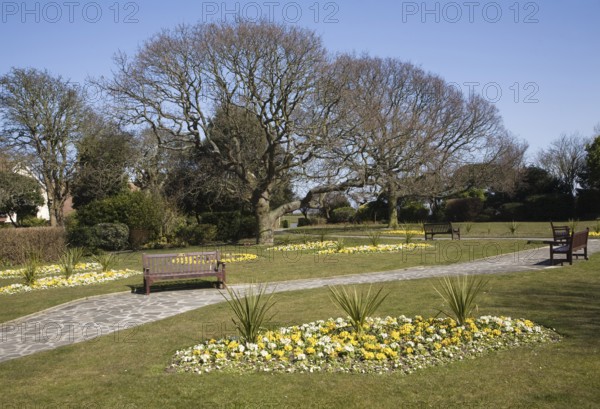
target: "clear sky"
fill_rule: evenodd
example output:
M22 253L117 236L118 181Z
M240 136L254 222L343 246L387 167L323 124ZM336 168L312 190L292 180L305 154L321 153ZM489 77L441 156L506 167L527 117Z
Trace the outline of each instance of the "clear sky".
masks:
M85 1L0 1L0 76L13 67L31 67L43 69L83 84L86 78L111 74L112 56L118 49L130 54L156 31L186 22L233 20L236 14L252 20L259 17L301 25L312 29L322 36L325 46L333 52L366 52L374 56L397 58L414 63L441 76L464 91L479 93L499 107L506 126L512 133L529 142L529 156L563 133L591 136L594 126L600 122L600 0L550 1L374 1L369 3L356 0L348 1L202 1L173 0L169 1Z

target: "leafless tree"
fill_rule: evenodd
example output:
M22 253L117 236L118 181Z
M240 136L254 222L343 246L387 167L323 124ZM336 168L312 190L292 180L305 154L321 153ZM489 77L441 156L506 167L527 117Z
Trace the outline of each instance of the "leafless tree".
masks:
M86 115L86 108L77 87L59 77L53 77L48 72L31 69L14 69L0 78L0 114L3 124L0 147L30 159L26 167L41 184L46 192L50 214L50 224L54 226L63 224L63 205L69 193L69 182L75 161L75 142L79 138L80 127Z
M162 146L179 149L208 147L215 164L244 183L255 211L259 226L257 242L272 243L274 225L278 217L299 208L318 194L364 183L364 178L343 164L350 157L348 145L333 137L343 129L332 121L335 106L339 99L337 86L329 79L331 62L318 37L312 32L301 28L263 22L257 24L241 22L234 24L216 24L178 27L174 30L160 33L145 44L131 61L124 55L116 56L117 72L113 79L102 84L114 96L123 119L132 123L149 125ZM273 192L287 178L310 177L309 173L316 168L313 164L321 159L318 171L320 178L331 183L313 186L302 199L286 203L274 209L270 205ZM262 134L259 142L249 146L240 123L239 109L256 119ZM211 119L218 110L227 120L232 131L226 144L221 143L211 129ZM345 153L344 157L328 154L335 149ZM252 161L248 161L248 152L255 152ZM334 157L338 160L333 164L325 159Z
M499 156L501 148L496 140L505 133L495 107L482 99L474 96L466 98L439 78L411 64L392 59L382 59L365 56L352 61L353 73L350 77L352 92L346 95L342 105L350 108L358 118L356 122L356 134L364 140L365 152L377 183L388 198L390 227L397 226L397 203L399 198L411 196L426 198L454 192L460 185L451 183L453 175L471 163L489 163Z
M579 178L585 168L586 158L586 144L590 142L589 139L577 134L569 135L563 134L561 137L551 142L549 147L538 152L537 158L537 162L540 167L546 170L560 181L565 190L570 193L572 197L576 197Z

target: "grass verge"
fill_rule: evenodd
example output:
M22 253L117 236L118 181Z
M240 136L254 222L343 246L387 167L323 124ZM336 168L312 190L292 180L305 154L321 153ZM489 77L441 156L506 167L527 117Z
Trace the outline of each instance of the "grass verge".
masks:
M391 374L377 375L315 374L251 374L243 375L216 373L202 375L169 373L165 371L175 351L205 339L235 334L227 305L222 303L115 334L0 364L0 382L5 385L2 402L10 407L35 407L39 406L140 408L197 406L223 408L249 407L308 408L418 407L593 407L600 399L600 340L597 335L600 331L600 285L597 278L600 258L595 256L589 261L562 268L491 276L489 284L490 291L482 295L479 314L523 317L555 329L565 337L560 343L495 352L480 358L422 370L410 375ZM416 280L381 284L391 294L381 305L377 315L432 316L441 304L433 286L437 280ZM337 314L330 300L327 288L316 290L276 294L279 325L289 325L327 318Z

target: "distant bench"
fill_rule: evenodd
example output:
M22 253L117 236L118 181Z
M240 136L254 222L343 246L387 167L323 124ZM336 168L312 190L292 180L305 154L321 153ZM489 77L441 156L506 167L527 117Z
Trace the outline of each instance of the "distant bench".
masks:
M425 240L427 240L429 235L432 241L435 234L450 234L454 241L455 234L460 241L460 228L454 228L450 222L445 222L443 223L427 223L423 224L423 228L425 235Z
M226 278L225 263L221 262L220 254L217 250L212 252L197 252L177 254L142 254L144 286L146 295L150 294L150 288L153 283L159 281L215 276L218 279L216 283L218 288L222 288L226 286L225 282Z
M573 261L573 256L577 257L583 256L585 260L588 260L587 252L587 248L589 233L589 227L585 231L573 232L566 240L562 240L545 241L545 243L550 245L550 257L551 265L554 265L554 254L562 254L566 255L566 259L560 259L561 265L567 260L571 266ZM576 253L576 251L581 251L581 253Z

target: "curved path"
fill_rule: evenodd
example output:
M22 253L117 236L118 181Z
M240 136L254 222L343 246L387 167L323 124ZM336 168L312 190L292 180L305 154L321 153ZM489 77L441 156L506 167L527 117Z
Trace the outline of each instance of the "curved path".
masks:
M181 291L168 291L153 293L148 296L129 293L119 293L94 297L78 300L9 322L0 324L0 362L59 347L96 338L117 331L166 318L205 306L222 302L224 298L214 289L198 289ZM389 271L324 278L285 281L272 284L274 291L279 292L318 288L330 285L337 285L371 283L425 278L438 276L466 274L492 274L546 269L555 267L549 265L547 246L463 263L444 265L427 265ZM591 254L600 250L600 240L590 240L588 250ZM232 285L236 290L243 291L246 285Z

